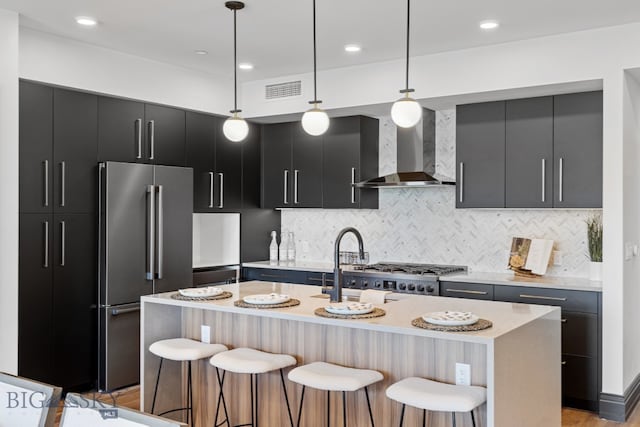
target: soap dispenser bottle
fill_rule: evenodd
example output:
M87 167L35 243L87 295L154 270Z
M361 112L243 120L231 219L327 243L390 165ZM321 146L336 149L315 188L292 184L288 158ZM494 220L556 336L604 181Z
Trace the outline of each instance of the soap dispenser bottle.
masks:
M293 232L289 232L288 237L287 258L290 261L295 261L296 250L295 247L294 235Z
M279 257L280 261L287 261L288 257L288 240L287 238L288 236L286 232L281 232L281 240L279 248Z
M269 248L269 260L272 261L278 261L278 250L277 235L276 231L272 231L271 234L271 242Z

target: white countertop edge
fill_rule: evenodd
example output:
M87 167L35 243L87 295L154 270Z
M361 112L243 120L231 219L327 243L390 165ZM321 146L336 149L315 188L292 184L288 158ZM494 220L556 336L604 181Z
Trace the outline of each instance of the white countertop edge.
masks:
M336 319L321 317L312 313L306 314L294 312L301 306L279 309L256 309L237 307L232 303L239 299L239 291L232 288L242 285L260 283L272 285L272 282L258 282L254 281L231 285L220 286L234 294L230 299L204 302L186 301L170 299L171 292L153 295L143 296L141 302L217 311L266 317L351 328L414 336L419 336L452 341L489 344L504 335L515 330L532 321L550 316L554 311L560 311L560 307L542 306L533 306L541 312L536 315L532 315L528 320L519 322L506 330L496 332L492 327L486 330L474 332L448 332L432 331L418 328L411 325L411 320L418 315L409 315L402 325L379 324L378 320L383 318L362 319L358 320ZM515 304L513 303L486 301L464 300L465 303L496 304ZM313 297L306 296L292 295L292 297L303 300L303 305ZM442 298L425 296L411 295L411 299L416 298ZM398 305L402 301L410 298L401 298L400 300L389 303ZM393 304L386 308L388 313L394 308ZM308 287L317 287L308 285L293 285ZM522 307L527 307L527 304L516 304ZM313 301L314 305L324 300ZM488 333L494 333L490 336L483 336Z
M581 291L602 292L602 282L598 281L590 281L589 279L557 276L545 276L538 278L529 278L517 276L511 272L498 273L488 272L471 272L469 273L444 276L440 278L440 282L455 282L519 286L525 287L548 288Z
M331 263L304 261L256 261L254 262L246 262L242 263L242 267L256 268L273 269L316 272L325 273L333 273L333 264Z

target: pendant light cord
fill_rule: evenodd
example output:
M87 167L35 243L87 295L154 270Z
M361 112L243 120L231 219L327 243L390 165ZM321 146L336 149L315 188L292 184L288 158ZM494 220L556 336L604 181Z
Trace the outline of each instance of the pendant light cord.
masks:
M314 59L313 57L314 65L314 104L318 104L317 95L317 56L316 49L317 51L316 42L316 0L313 0L313 47Z
M237 105L237 33L236 12L235 8L233 11L234 19L234 111L231 112L235 114L239 111Z
M407 26L406 49L406 74L405 76L406 80L406 84L405 89L408 94L409 88L409 62L410 40L410 0L407 0Z

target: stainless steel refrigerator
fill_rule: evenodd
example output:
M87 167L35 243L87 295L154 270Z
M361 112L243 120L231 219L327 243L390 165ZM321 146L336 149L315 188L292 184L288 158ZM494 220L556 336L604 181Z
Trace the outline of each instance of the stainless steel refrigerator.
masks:
M100 390L112 390L139 383L140 307L140 296L171 291L192 286L192 248L193 170L188 168L114 162L105 162L99 166L100 217L99 224L99 314L98 349L99 361L98 384Z

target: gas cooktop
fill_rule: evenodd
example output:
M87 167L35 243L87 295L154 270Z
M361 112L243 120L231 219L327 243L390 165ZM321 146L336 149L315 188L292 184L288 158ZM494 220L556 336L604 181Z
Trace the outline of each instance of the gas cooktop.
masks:
M352 267L354 271L369 272L398 273L402 274L423 275L432 275L439 276L449 274L465 272L467 271L467 266L428 264L402 263L386 262L381 262L376 264L357 266Z

